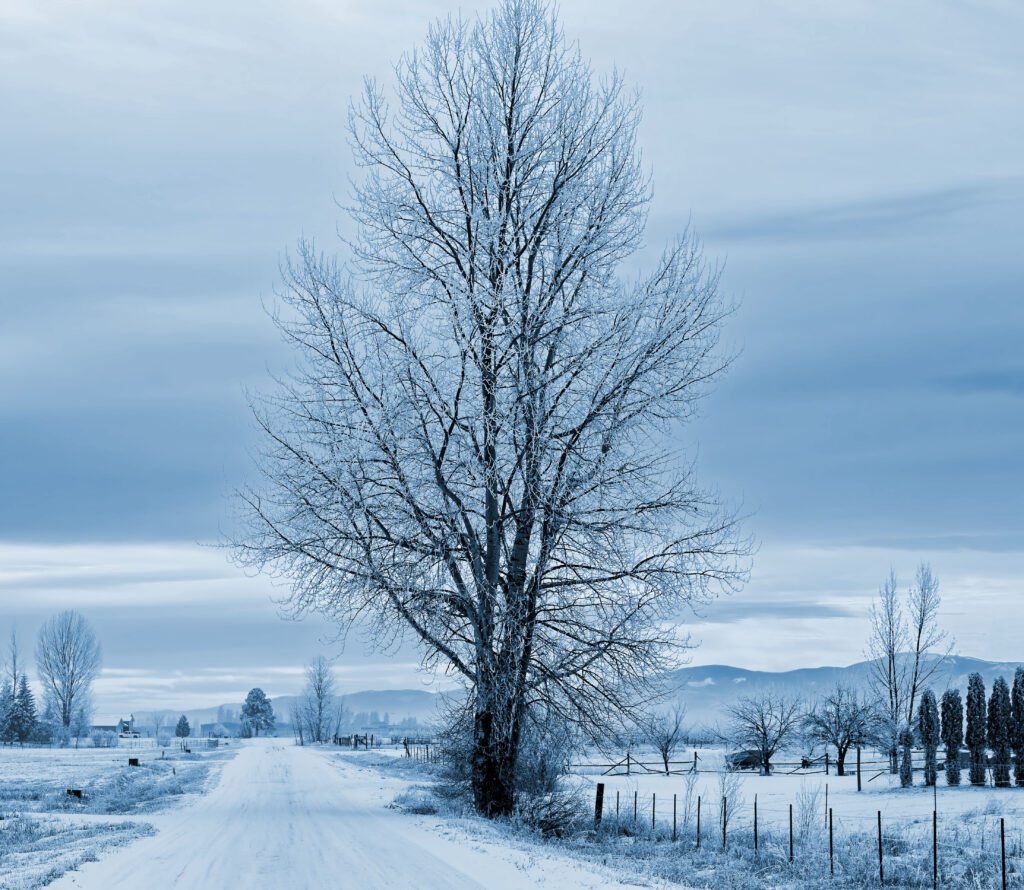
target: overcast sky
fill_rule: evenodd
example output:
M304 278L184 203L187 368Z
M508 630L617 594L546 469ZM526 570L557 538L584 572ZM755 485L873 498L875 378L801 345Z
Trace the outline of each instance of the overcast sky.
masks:
M603 2L562 2L564 27L600 71L617 64L642 91L646 110L640 138L656 189L647 241L652 252L691 220L711 255L727 261L723 287L742 302L725 335L741 354L692 432L702 478L751 515L746 527L760 544L750 586L693 622L696 662L778 669L860 659L867 604L891 565L908 581L919 560L930 559L945 593L944 617L964 654L1001 659L1023 658L1016 626L993 616L1024 593L1024 11L1018 2ZM321 621L282 621L266 580L244 578L211 543L227 521L226 498L248 476L254 435L243 390L262 388L287 359L261 306L272 294L280 259L302 234L332 239L351 170L343 125L347 104L366 74L387 78L390 62L420 39L432 17L459 9L455 3L335 0L196 2L192 0L7 0L0 9L0 629L14 621L28 641L45 615L69 605L86 613L101 634L107 667L98 690L102 715L154 703L177 707L238 699L255 682L276 693L296 691L298 666L315 648L336 652ZM372 655L355 639L339 661L347 689L416 685L414 650Z

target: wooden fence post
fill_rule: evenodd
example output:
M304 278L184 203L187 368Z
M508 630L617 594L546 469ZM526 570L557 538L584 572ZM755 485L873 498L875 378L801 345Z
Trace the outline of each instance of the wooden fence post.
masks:
M827 777L830 773L830 756L828 750L825 753L825 773Z
M700 849L701 843L701 796L698 794L697 807L696 838L696 843L697 849Z
M877 812L877 838L878 848L879 876L880 884L884 884L883 844L882 839L881 813L879 809Z
M627 770L627 776L631 775L631 759L630 754L627 750L626 760Z
M758 797L755 793L754 808L753 836L755 853L757 856L759 849L758 826Z
M673 810L672 833L672 841L675 842L677 837L677 796L674 792L673 797Z
M861 772L861 749L858 744L856 751L857 759L857 790L859 793L862 789Z
M834 876L834 855L833 832L833 813L832 808L829 808L828 815L829 841L829 853L830 875Z
M727 825L727 798L723 795L722 802L722 844L723 850L726 849L727 837L726 839Z
M793 820L793 806L791 802L789 805L789 860L793 864L794 858Z
M599 782L596 787L594 822L595 831L599 829L601 824L603 811L603 804L605 785Z
M618 789L616 792L616 822L618 826L620 807L620 793Z
M1005 818L1000 818L1001 857L1002 890L1007 890L1006 848L1005 839Z
M938 882L937 847L937 809L933 809L933 851L933 890L937 890Z
M828 813L830 809L828 805L829 795L829 786L827 782L825 785L825 812L826 820L827 822Z
M638 816L638 792L636 789L634 792L634 816L633 820L634 826L636 825Z
M694 759L693 772L698 772L698 751L694 749Z
M652 833L655 829L656 809L656 793L652 793L652 819L651 817Z

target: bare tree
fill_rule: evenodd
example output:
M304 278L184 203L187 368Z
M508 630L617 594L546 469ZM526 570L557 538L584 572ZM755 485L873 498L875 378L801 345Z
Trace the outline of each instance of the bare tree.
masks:
M65 729L83 722L84 716L90 712L90 692L92 684L98 675L101 667L101 650L92 627L79 612L67 610L47 620L39 631L36 650L37 669L47 697L52 703L56 715Z
M870 666L870 680L881 722L879 729L888 749L891 771L896 772L899 727L905 715L907 680L904 655L908 642L907 629L900 601L895 571L891 569L888 577L879 591L878 601L872 605L870 612L870 628L867 654Z
M953 644L948 635L938 624L938 613L941 603L938 580L933 574L929 564L921 563L917 571L915 581L909 592L907 614L911 661L906 706L906 720L913 723L916 703L921 690L925 688L952 652Z
M837 753L837 775L845 775L845 760L850 747L862 745L874 737L876 717L875 709L851 688L840 683L827 693L805 716L805 730L808 736L821 744L835 746Z
M906 606L901 605L896 576L893 569L880 591L878 601L871 607L868 652L872 690L882 719L878 734L884 738L889 753L891 771L896 773L899 729L902 724L911 724L916 720L915 709L921 691L932 679L952 651L953 645L947 633L938 626L938 611L941 604L938 582L927 563L922 563L917 570L914 584L908 592Z
M760 757L762 775L771 775L771 759L775 753L796 737L800 729L803 716L803 706L798 699L770 692L765 692L757 695L742 698L727 709L729 723L724 733L720 733L728 742L736 746L757 751Z
M336 683L334 674L329 661L322 656L317 656L306 668L306 684L302 694L300 713L305 723L306 732L311 742L320 743L331 740L332 727L338 706L335 693Z
M684 724L686 708L678 703L668 710L655 712L645 717L641 722L641 730L646 741L654 747L663 760L666 775L670 774L670 759L684 739Z
M351 208L357 230L347 270L303 243L287 272L278 325L301 357L301 367L255 410L266 437L264 488L242 494L249 526L236 542L241 563L287 577L295 611L320 610L346 628L359 620L378 641L409 633L422 644L425 666L458 673L473 705L472 787L478 811L497 816L512 811L521 735L532 706L589 728L602 712L632 709L687 641L675 625L687 608L742 580L747 550L730 515L702 488L670 444L726 361L718 356L719 329L729 310L694 238L686 234L667 249L650 275L631 285L618 277L619 264L641 246L650 190L635 146L639 107L617 74L596 84L577 49L565 39L550 7L540 0L506 0L484 20L445 20L430 29L424 47L398 62L395 115L372 82L350 116L354 153L365 173Z
M10 632L7 651L9 670L9 675L12 688L17 689L20 678L24 672L24 668L21 662L20 653L20 648L17 636L16 627L12 626Z

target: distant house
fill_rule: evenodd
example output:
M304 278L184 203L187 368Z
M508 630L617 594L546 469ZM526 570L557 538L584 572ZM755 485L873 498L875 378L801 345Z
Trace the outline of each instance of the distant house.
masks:
M119 720L116 729L119 736L125 738L140 738L140 733L136 728L134 715L132 714L128 720L123 719Z

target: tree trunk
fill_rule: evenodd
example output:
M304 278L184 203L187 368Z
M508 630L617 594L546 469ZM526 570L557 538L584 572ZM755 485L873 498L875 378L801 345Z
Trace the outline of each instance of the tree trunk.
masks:
M476 811L489 818L511 815L514 808L514 777L517 752L515 742L499 731L492 711L488 709L478 709L475 716L474 741L472 760L472 786Z
M837 776L845 776L845 761L848 750L848 747L837 747L837 760L836 762Z

